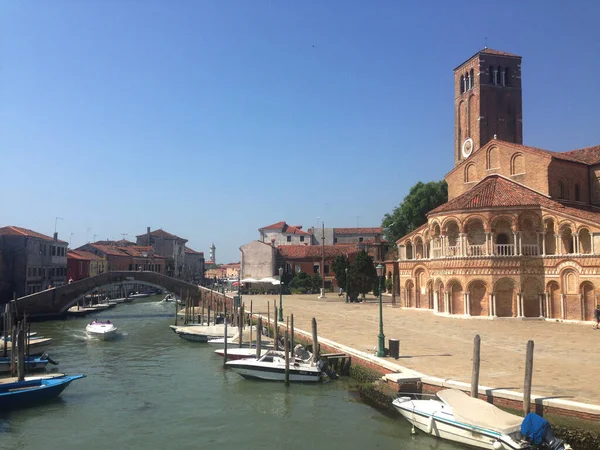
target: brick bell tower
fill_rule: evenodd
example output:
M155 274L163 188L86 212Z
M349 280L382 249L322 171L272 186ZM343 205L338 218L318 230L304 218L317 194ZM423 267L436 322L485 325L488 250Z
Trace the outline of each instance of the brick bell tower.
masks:
M491 49L486 47L454 69L455 101L455 127L454 160L456 166L478 149L496 136L499 140L522 144L522 101L521 78L521 57L516 55Z

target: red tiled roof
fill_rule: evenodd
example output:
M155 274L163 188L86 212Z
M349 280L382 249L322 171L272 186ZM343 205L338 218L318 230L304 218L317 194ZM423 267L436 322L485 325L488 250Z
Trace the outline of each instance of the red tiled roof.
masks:
M413 236L413 235L418 233L422 231L428 227L428 223L427 222L422 225L418 227L409 233L403 236L395 242L398 242L405 239ZM433 210L429 213L433 213L434 210Z
M291 259L298 259L322 257L323 251L323 246L317 245L312 246L300 245L287 245L278 247L279 252L284 258ZM345 255L349 253L358 253L357 245L353 244L351 245L324 245L325 257L335 257L341 255Z
M68 259L69 258L81 260L102 260L103 258L91 252L80 250L69 250L67 254Z
M194 250L189 247L186 246L184 247L185 253L191 254L195 254L202 255L205 253L201 252L198 252Z
M214 261L210 260L209 260L204 263L208 266L209 265L213 265L214 263Z
M262 228L260 230L272 229L283 230L283 228L287 225L285 221L281 221Z
M300 227L287 225L283 231L283 233L288 234L306 235L310 235L311 234L300 229Z
M489 175L470 190L429 212L428 216L444 212L480 209L532 206L538 206L558 213L572 216L596 223L600 222L600 209L587 206L579 207L569 206L548 197L499 175Z
M90 247L91 247L107 255L116 256L120 256L124 257L129 256L129 255L116 246L110 245L105 245L93 243L89 244L86 245Z
M334 228L334 233L339 235L360 234L382 234L382 228L378 227L372 227L370 228Z
M96 244L103 245L105 245L122 246L135 245L135 243L127 240L126 239L122 239L117 241L113 240L105 240L93 242Z
M0 235L24 236L37 238L48 241L54 241L53 238L37 232L27 229L19 227L13 226L8 226L0 228ZM66 241L58 240L55 242L63 243L63 244L67 243Z
M152 236L165 239L172 239L181 240L187 242L187 240L176 235L167 232L161 229L156 229L158 230L151 231L150 234ZM140 238L148 235L146 233L139 235L135 237Z
M587 164L591 165L600 164L600 145L569 151L562 154L571 156Z

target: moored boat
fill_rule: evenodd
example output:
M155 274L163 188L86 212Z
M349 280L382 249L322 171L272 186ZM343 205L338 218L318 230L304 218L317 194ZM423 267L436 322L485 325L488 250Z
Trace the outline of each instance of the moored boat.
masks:
M117 304L124 303L126 300L126 298L114 298L116 299L112 299L108 300L108 303L111 304Z
M24 362L26 370L43 370L50 361L43 357L26 357ZM5 373L10 372L11 358L9 357L0 357L0 373Z
M105 321L94 321L86 326L86 332L90 335L98 338L103 340L107 340L111 339L115 337L117 332L117 327L114 326L110 320Z
M225 334L225 326L220 324L218 325L212 325L208 326L202 325L195 325L178 327L172 326L171 327L178 336L186 340L196 342L203 342L205 343L213 339L223 338ZM228 337L233 337L237 331L237 328L229 326L227 330Z
M18 381L0 384L0 410L4 411L9 409L13 409L52 398L57 396L73 381L78 379L85 378L85 374L79 374L75 375L65 375L57 377L47 378L30 378L23 381Z
M26 347L28 350L30 356L40 355L50 346L52 342L52 338L34 337L29 339L29 341ZM10 355L13 346L13 342L7 343L7 354ZM14 344L15 351L18 347L15 342ZM2 343L1 339L0 343Z
M152 294L148 293L142 293L136 292L134 293L130 293L128 296L128 298L143 298L148 297Z
M243 359L228 361L226 365L245 378L269 381L285 381L285 352L270 350L258 359ZM289 382L316 382L321 381L323 374L320 367L313 363L308 361L302 360L291 355L291 359L289 365Z
M474 447L492 450L519 450L533 448L530 442L526 440L522 432L523 418L504 411L491 404L479 399L471 397L459 390L451 389L445 389L437 392L437 398L431 398L424 400L402 396L393 401L393 405L399 413L409 421L413 426L430 435ZM552 436L547 436L552 446L542 447L553 450L565 450L571 448Z
M256 359L256 355L257 351L256 348L243 348L236 347L232 348L227 348L227 356L228 360L249 359ZM222 357L224 357L225 348L215 350L214 353ZM265 348L261 348L261 356L265 355L269 350Z

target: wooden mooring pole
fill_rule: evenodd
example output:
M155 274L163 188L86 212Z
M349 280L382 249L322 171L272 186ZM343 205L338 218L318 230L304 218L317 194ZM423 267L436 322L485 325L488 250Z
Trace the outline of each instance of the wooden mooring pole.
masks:
M526 357L525 376L524 383L524 387L523 410L525 416L530 412L531 396L531 391L533 367L534 340L529 340L527 344Z
M275 306L274 326L274 340L275 340L274 344L274 348L275 350L279 350L279 341L278 343L279 335L279 329L277 321L277 307Z
M228 340L228 332L227 334L228 327L228 323L227 319L225 319L224 324L224 360L223 364L225 368L227 361ZM224 302L223 306L224 310L224 315L226 318L226 306Z
M471 387L471 397L478 398L479 373L480 371L480 336L476 335L474 338L473 359Z
M267 310L268 318L267 327L267 331L266 335L269 337L271 337L270 330L270 301L268 301L267 304ZM277 350L277 347L275 347L275 350Z
M295 347L294 326L294 316L295 315L291 314L290 325L291 328L290 329L291 347L292 351Z
M318 340L317 327L317 323L316 318L312 317L312 329L313 351L313 362L317 362L319 359L319 347Z
M286 330L284 336L284 341L285 369L285 385L289 387L289 371L290 357L290 353L288 350L288 344L289 332L290 331Z
M256 355L256 359L259 359L261 355L261 351L262 347L261 348L262 334L262 317L259 316L257 324L257 338Z
M244 304L240 305L240 310L238 320L239 320L238 327L239 347L240 348L242 348L243 342L243 338L244 318Z
M26 330L23 322L21 320L18 327L18 337L12 336L11 335L11 339L17 339L18 359L17 363L18 375L18 381L20 382L24 381L25 375L25 336Z

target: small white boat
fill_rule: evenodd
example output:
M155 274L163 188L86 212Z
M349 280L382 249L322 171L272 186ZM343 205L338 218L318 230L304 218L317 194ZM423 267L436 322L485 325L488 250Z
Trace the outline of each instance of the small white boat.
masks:
M92 336L99 338L103 340L107 340L111 339L115 337L117 332L117 328L109 320L105 321L97 321L95 320L86 326L86 332Z
M521 433L521 426L524 421L522 417L506 412L485 401L471 397L459 390L451 389L446 389L438 392L436 397L424 400L416 400L406 396L400 397L393 401L393 405L399 413L409 421L413 426L430 435L475 447L491 450L517 450L533 448L530 442L525 439ZM547 439L553 439L552 446L544 447L559 450L565 450L571 448L552 436Z
M223 338L225 334L225 327L223 324L213 325L208 326L196 325L178 327L170 326L178 336L186 340L196 342L207 342L213 339ZM228 326L227 333L228 337L233 337L237 332L237 327Z
M129 293L128 298L143 298L148 297L152 294L148 293L142 293L136 292L131 294L130 295Z
M112 299L108 300L108 303L111 304L119 304L124 302L128 299L124 298L115 298L117 299Z
M226 365L231 368L244 378L256 379L268 381L285 381L285 352L270 350L258 359L240 359L226 362ZM319 382L322 378L323 374L320 368L314 363L297 358L291 354L289 368L289 382Z
M227 356L228 360L249 359L256 359L256 348L250 348L228 347L227 352ZM214 350L214 353L224 358L224 348ZM261 356L265 355L270 350L265 348L261 348Z
M28 348L30 356L41 355L50 346L52 342L52 338L34 337L29 339L29 345L25 347ZM10 340L7 344L7 351L9 355L12 350L12 343ZM0 349L3 345L3 339L0 339ZM15 351L18 347L15 342Z

